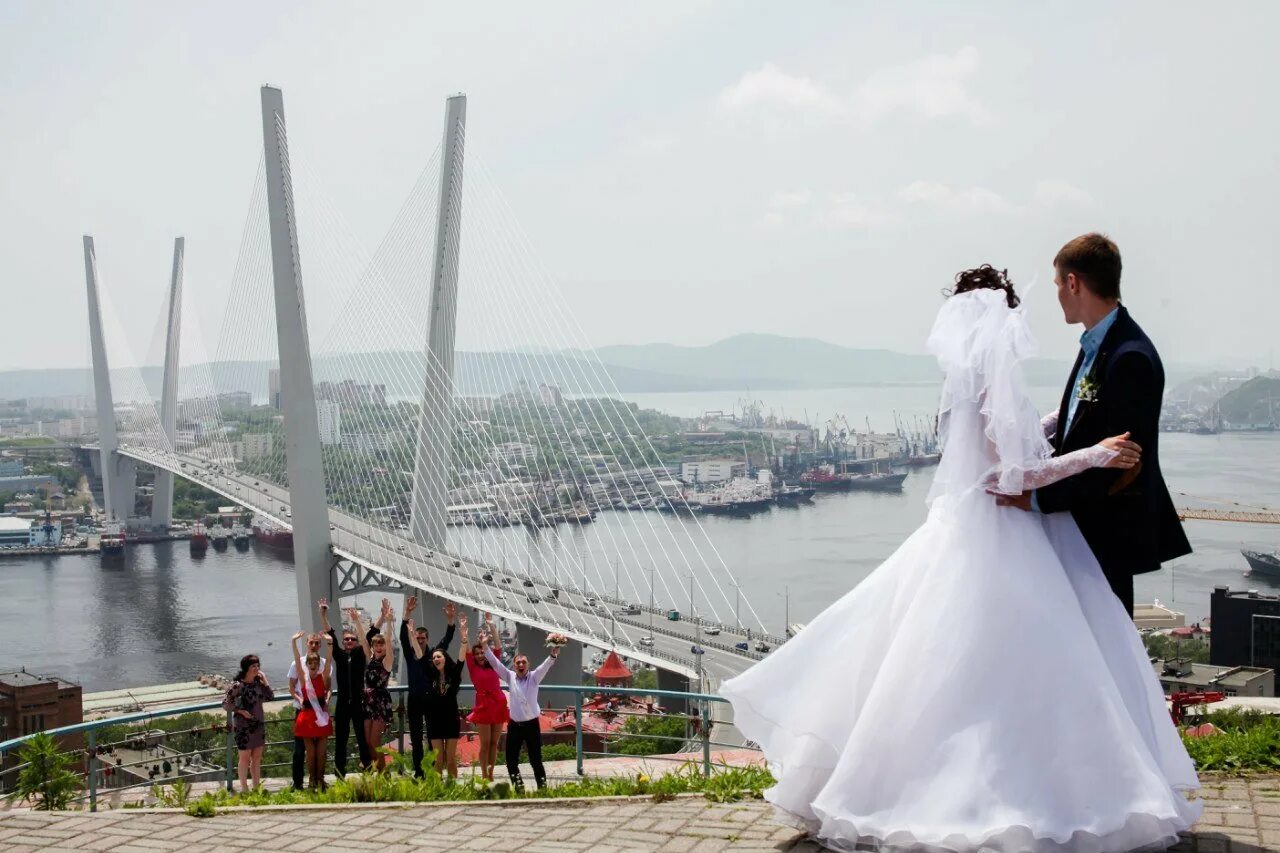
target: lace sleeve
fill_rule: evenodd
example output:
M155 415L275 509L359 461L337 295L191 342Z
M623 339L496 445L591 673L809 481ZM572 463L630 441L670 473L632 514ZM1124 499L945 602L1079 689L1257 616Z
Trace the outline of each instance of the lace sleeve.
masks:
M1057 482L1092 468L1103 468L1119 454L1099 444L1057 457L1044 460L1037 465L1022 472L1022 485L1025 491L1030 491ZM988 487L997 487L1000 481L1000 470L990 471L983 484Z
M1042 418L1040 423L1046 440L1053 438L1057 432L1058 415L1058 411L1054 410Z

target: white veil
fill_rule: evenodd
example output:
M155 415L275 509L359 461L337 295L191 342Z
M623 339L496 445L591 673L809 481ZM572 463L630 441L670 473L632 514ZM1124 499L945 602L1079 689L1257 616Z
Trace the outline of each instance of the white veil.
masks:
M981 485L1006 495L1024 492L1024 477L1051 456L1052 450L1043 434L1039 415L1026 390L1021 363L1039 351L1027 323L1023 305L1010 310L1004 290L978 289L949 297L938 314L926 346L937 357L945 375L939 410L939 436L943 457L928 500L947 494L957 494Z

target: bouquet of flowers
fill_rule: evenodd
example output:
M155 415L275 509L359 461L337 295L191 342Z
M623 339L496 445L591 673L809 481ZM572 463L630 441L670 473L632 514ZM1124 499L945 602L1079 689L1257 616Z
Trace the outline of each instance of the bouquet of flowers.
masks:
M564 635L559 633L553 633L548 635L546 642L547 648L561 648L569 642L568 638Z

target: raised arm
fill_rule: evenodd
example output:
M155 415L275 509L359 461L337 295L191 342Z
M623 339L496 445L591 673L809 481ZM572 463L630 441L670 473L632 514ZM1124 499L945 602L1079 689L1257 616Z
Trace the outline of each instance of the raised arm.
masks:
M493 652L488 644L486 635L482 633L479 640L482 645L482 650L490 666L499 676L504 683L509 683L511 679L511 672Z
M334 665L334 657L336 642L331 629L326 635L326 640L328 647L328 654L326 658L326 666L323 678L326 694L332 690Z
M300 679L304 677L305 671L300 659L298 647L298 640L306 634L302 631L298 631L291 638L291 646L293 658L293 675L288 680L289 691L295 700L300 704L305 704L303 693L298 687Z
M317 606L321 623L323 627L323 632L332 635L333 631L329 621L328 615L329 603L327 598L322 598L317 601Z
M387 653L383 655L382 664L389 673L392 669L392 664L393 656L391 653L392 631L392 624L394 620L394 615L388 607L383 623L382 634L386 644Z
M412 654L413 659L420 660L423 656L423 650L417 640L415 627L412 619L405 618L401 620L399 632L402 651L406 654Z
M359 641L363 650L366 660L370 658L370 652L369 639L366 635L364 627L360 619L359 612L355 607L348 610L348 618Z
M447 652L452 641L455 631L456 605L451 601L445 604L443 609L446 620L446 630L440 642L436 644L434 648L443 651Z

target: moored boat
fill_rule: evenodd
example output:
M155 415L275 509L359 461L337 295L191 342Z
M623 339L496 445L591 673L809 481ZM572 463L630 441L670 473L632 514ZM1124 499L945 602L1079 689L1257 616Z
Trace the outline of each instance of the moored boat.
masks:
M189 541L190 552L194 555L201 555L206 552L209 544L209 537L207 532L202 524L198 523L193 528Z
M253 531L257 543L279 550L293 551L292 531L266 522L254 522Z
M1250 567L1250 573L1280 577L1280 553L1276 552L1267 553L1242 548L1241 552Z

